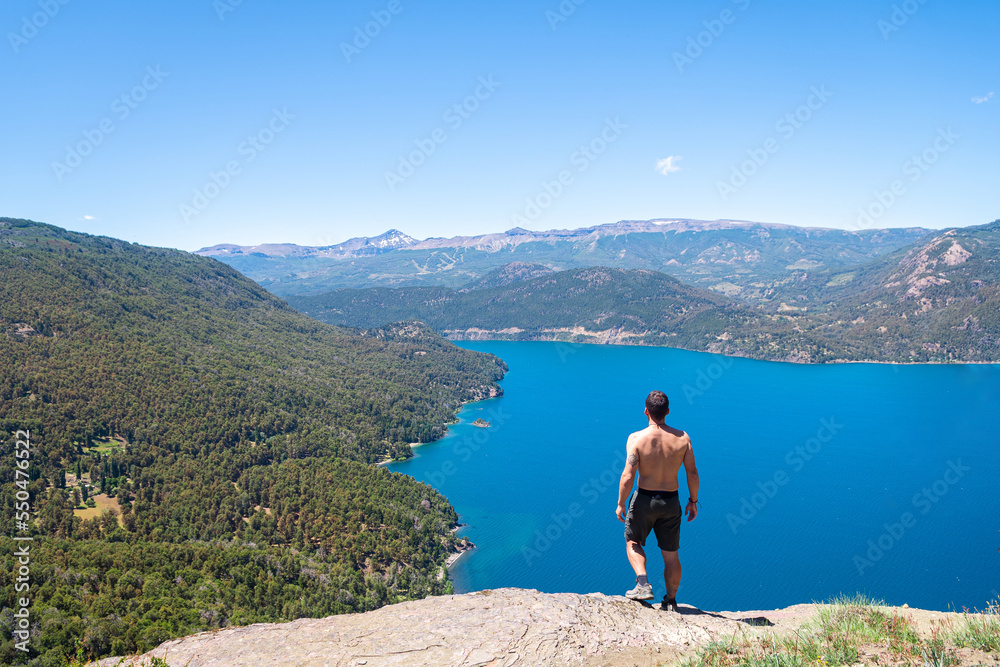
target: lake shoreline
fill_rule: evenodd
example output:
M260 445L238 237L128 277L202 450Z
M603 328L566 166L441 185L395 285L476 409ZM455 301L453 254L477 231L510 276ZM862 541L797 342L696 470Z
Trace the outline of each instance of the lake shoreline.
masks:
M449 436L450 432L450 427L462 423L460 413L468 407L475 404L502 397L503 393L502 390L498 394L485 397L477 400L461 403L457 411L453 420L442 424L445 428L445 430L441 437L433 441L408 443L411 449L422 446L440 442ZM399 460L388 458L375 464L378 466L384 466L393 463L400 463L414 459L412 456L406 459ZM503 382L502 378L497 382Z
M456 344L465 343L554 343L573 346L664 349L670 349L727 358L800 366L823 366L853 364L916 366L934 365L949 366L976 365L1000 365L1000 360L994 361L892 361L864 359L838 359L822 362L816 362L781 359L771 359L748 356L727 354L717 352L664 345L651 345L640 343L629 343L619 342L613 343L569 341L554 339L538 339L524 340L505 338L455 338L442 334L448 340Z
M450 569L458 560L467 553L469 553L476 550L476 548L473 544L471 547L449 555L446 560L446 568Z

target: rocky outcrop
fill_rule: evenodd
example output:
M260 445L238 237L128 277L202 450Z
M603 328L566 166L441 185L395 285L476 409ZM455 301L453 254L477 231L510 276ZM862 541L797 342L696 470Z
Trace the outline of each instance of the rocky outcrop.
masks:
M123 664L142 664L153 656L164 659L171 665L195 667L240 665L329 666L366 665L370 666L517 665L645 665L671 660L711 641L767 621L738 614L715 614L684 606L677 614L615 596L541 593L532 590L502 589L467 594L437 597L389 606L372 612L225 629L169 641L144 656L131 659ZM118 659L106 659L101 665L115 665Z
M788 634L797 631L815 615L817 605L799 605L780 610L757 612L706 612L683 604L678 613L659 610L659 604L650 605L603 594L544 594L537 591L507 588L460 595L435 597L388 606L368 613L230 628L169 641L145 655L124 660L121 665L144 665L156 656L172 666L205 667L265 665L336 667L363 665L371 667L471 666L494 667L566 665L618 667L669 664L692 655L708 643L737 635L748 637L762 633ZM921 633L953 614L904 609ZM101 660L104 667L119 664L120 658Z

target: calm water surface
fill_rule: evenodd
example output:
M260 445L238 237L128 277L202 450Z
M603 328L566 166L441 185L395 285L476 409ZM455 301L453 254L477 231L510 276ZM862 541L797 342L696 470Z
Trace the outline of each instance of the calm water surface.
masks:
M1000 596L1000 451L997 434L1000 366L793 365L733 359L672 349L532 343L480 342L462 346L496 354L510 365L503 397L467 406L445 440L415 448L416 458L390 468L429 483L449 497L467 526L460 530L479 547L451 568L457 592L509 586L560 592L622 594L635 580L625 557L623 527L614 514L627 434L646 426L642 402L650 389L664 389L672 401L668 423L691 433L701 478L701 514L682 526L681 549L684 576L678 600L705 608L736 610L773 608L860 591L890 602L932 609L979 607ZM662 559L650 536L650 579L658 598L664 593ZM470 425L480 416L493 424L488 430Z

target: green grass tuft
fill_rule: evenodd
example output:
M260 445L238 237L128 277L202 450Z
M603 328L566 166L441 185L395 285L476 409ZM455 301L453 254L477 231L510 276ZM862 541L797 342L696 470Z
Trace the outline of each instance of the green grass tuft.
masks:
M840 637L846 638L855 643L859 641L875 644L888 643L895 648L903 648L920 642L920 638L909 619L899 616L897 611L887 612L884 602L859 595L851 598L838 598L819 611L818 631L831 638Z
M684 667L845 667L860 664L898 664L929 667L952 667L959 662L954 646L968 645L985 650L985 646L995 645L1000 629L995 612L984 621L980 616L967 616L961 635L965 644L947 640L936 632L928 641L921 637L911 619L886 606L883 601L856 595L849 597L841 596L820 607L815 618L800 631L786 637L766 636L754 638L733 637L725 641L715 642L702 649L696 657L685 662Z
M958 646L972 648L991 653L1000 652L1000 602L994 602L989 604L984 612L976 614L965 613L958 627L949 633L949 640Z

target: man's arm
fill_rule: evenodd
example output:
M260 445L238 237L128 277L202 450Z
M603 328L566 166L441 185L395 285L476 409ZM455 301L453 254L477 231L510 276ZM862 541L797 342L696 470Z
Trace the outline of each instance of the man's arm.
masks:
M626 463L620 479L618 505L616 510L616 514L621 522L625 522L625 515L626 509L625 504L632 489L639 464L639 459L635 444L635 440L631 435L627 441L626 452Z
M683 464L686 474L688 490L690 494L685 513L688 517L688 521L694 520L697 514L697 505L699 489L699 477L693 452L693 447L689 441Z

